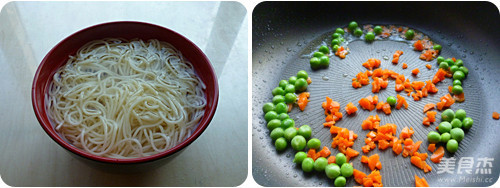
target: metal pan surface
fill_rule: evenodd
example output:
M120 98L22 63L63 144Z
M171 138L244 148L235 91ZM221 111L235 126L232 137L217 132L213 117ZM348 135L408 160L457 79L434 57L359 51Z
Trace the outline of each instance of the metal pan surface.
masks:
M384 186L414 186L414 175L425 177L431 186L492 186L498 179L500 172L500 136L500 121L491 118L492 111L500 111L500 77L500 20L498 8L494 4L487 2L263 2L256 6L253 12L252 85L252 174L256 182L263 186L334 186L333 181L328 179L325 174L316 172L304 173L301 168L292 162L296 151L289 147L283 152L277 152L267 130L262 109L263 104L272 100L271 90L277 86L279 81L294 75L300 70L306 70L311 78L313 83L307 88L311 95L309 104L303 112L296 107L288 114L294 119L296 127L306 124L312 126L313 136L321 140L323 146L329 146L333 138L328 129L323 127L324 115L321 104L327 96L340 103L344 118L335 125L355 131L359 135L353 147L363 155L361 151L367 131L361 129L361 122L370 115L378 114L381 118L381 125L392 122L398 126L397 136L403 127L413 127L415 131L412 139L424 141L418 152L427 152L427 133L435 128L441 120L439 110L436 122L428 127L422 125L423 114L422 109L425 104L438 102L440 97L447 93L452 80L447 79L445 83L436 84L440 92L416 102L404 95L410 105L407 110L395 110L388 116L380 112L362 110L358 104L359 99L373 94L370 85L357 89L352 88L351 81L358 72L367 70L360 65L371 57L382 60L381 68L387 68L403 74L411 80L423 81L431 79L437 69L436 60L426 62L418 59L419 52L414 52L408 44L390 41L376 41L370 44L360 41L355 41L349 44L350 52L344 60L331 56L329 68L313 71L309 64L310 54L322 44L329 44L331 33L338 27L346 27L350 21L355 20L360 24L399 25L413 28L426 34L435 42L443 46L441 56L461 58L470 71L464 82L465 102L454 104L451 109L465 109L468 116L475 120L473 127L465 133L465 138L459 145L459 149L455 154L445 153L444 159L455 163L448 166L453 169L443 172L444 164L435 164L427 160L433 169L428 174L412 165L409 157L395 156L390 148L383 151L377 149L370 151L369 155L377 153L381 156L382 168L381 173ZM389 87L377 94L382 101L389 96L395 96L394 81L389 81ZM355 169L370 173L369 167L360 163L361 156L350 159ZM358 106L358 110L354 116L347 116L343 109L349 101ZM392 65L391 60L395 50L403 50L399 65ZM418 68L422 71L416 77L410 75L413 68ZM347 186L359 186L352 178L348 178ZM404 70L400 67L402 62L408 63L409 68ZM425 68L426 63L432 65L431 71ZM339 151L330 147L333 155Z

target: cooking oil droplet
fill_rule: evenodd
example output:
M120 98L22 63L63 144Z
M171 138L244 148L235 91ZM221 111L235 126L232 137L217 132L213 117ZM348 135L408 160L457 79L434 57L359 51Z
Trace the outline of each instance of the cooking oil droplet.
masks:
M287 52L291 52L291 49L289 48L287 48Z
M296 178L297 178L297 174L294 174L293 177Z
M286 158L290 158L290 154L288 154L287 153Z
M271 48L274 49L275 47L276 46L272 45Z
M264 137L260 137L258 138L262 140L263 138ZM264 147L265 147L265 146L264 145Z
M467 57L464 53L462 56L462 58L466 58Z
M324 81L328 81L329 79L330 78L326 76L322 76L322 78Z
M281 45L285 44L283 43L285 42L280 42Z
M343 77L347 77L348 75L347 74L343 74Z
M482 77L481 80L484 80L484 77Z
M384 61L385 60L389 60L389 57L387 56L383 56Z
M261 132L261 129L257 129L257 132Z
M261 120L261 121L258 122L261 124L263 124L265 122Z

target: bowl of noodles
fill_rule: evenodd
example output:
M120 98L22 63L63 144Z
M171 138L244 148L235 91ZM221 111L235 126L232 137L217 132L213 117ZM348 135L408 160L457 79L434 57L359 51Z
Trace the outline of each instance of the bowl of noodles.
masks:
M185 148L200 136L208 126L214 115L218 101L218 86L216 74L207 57L193 42L176 32L160 26L141 22L121 21L95 25L76 32L58 43L44 58L36 71L32 87L32 101L35 114L43 129L56 143L78 156L102 163L123 164L139 164L158 160L171 156Z

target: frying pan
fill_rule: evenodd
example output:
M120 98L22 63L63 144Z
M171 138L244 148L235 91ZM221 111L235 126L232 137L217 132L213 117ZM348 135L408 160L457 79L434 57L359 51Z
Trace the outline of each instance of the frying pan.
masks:
M371 57L382 59L381 69L387 68L403 74L412 80L431 80L437 69L436 60L426 62L418 59L419 52L414 52L409 44L387 41L378 41L368 44L363 41L355 41L349 44L350 52L345 59L341 60L337 57L330 57L330 68L313 71L308 63L312 52L317 50L321 44L329 44L331 33L338 27L346 27L350 21L355 20L361 25L367 24L408 26L426 34L435 42L443 46L441 56L461 58L470 71L464 82L465 102L452 105L451 110L464 109L474 121L473 127L465 133L465 138L459 145L458 151L453 154L446 152L444 158L455 157L455 166L449 165L454 171L437 174L444 168L427 160L433 169L428 174L412 165L409 157L395 156L390 148L383 151L376 149L369 152L368 156L377 153L381 156L382 169L381 173L384 186L414 186L414 175L425 177L431 186L488 186L497 182L500 172L500 121L491 118L492 111L500 111L500 78L500 23L498 7L488 2L264 2L257 5L253 11L252 90L252 174L256 182L263 186L334 186L333 181L327 178L325 174L316 172L304 173L299 166L292 163L295 152L290 146L283 152L277 152L267 130L262 109L263 104L272 100L271 90L277 86L280 80L287 79L301 70L306 70L313 81L307 90L311 93L310 102L302 113L296 106L289 114L295 121L296 127L307 124L313 128L313 136L321 140L323 146L330 146L333 136L322 125L325 117L321 105L327 95L340 103L344 118L335 125L342 127L346 127L359 135L353 147L363 155L361 151L367 131L361 129L361 122L370 115L378 114L381 118L381 125L392 122L398 126L397 136L406 125L416 130L412 140L423 140L419 153L427 152L427 133L435 128L441 120L439 110L437 116L437 121L428 127L422 125L423 114L422 109L425 104L438 102L440 97L447 93L447 89L452 80L448 79L443 83L437 84L439 92L417 102L401 93L410 104L409 109L393 110L389 116L379 112L362 110L358 104L358 100L371 94L371 85L356 89L351 87L351 80L358 72L367 70L360 65ZM389 96L395 96L394 81L390 80L388 88L378 93L379 99L384 101ZM371 170L360 162L361 155L350 160L355 168L368 174ZM358 106L358 110L354 116L347 116L343 108L349 101ZM390 61L395 50L403 50L399 65L392 65ZM490 167L482 164L485 157L493 160ZM416 76L411 76L410 70L418 68L422 71ZM346 186L358 186L352 178L348 178ZM401 67L401 62L406 62L409 68L404 71ZM473 160L472 168L467 168L467 161ZM432 70L427 70L424 64L432 64ZM339 151L331 148L333 156Z

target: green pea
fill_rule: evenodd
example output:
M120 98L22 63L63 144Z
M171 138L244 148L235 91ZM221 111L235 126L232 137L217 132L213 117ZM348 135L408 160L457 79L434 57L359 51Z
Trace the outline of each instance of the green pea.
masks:
M442 62L439 64L439 68L446 70L448 70L449 66L448 63L444 62Z
M307 154L305 152L301 151L300 151L296 153L293 162L298 164L302 163L305 158L307 158ZM293 143L292 141L292 145L293 147Z
M338 49L339 48L341 47L338 45L334 45L332 48L332 49L335 53Z
M440 142L441 138L441 136L438 132L434 131L432 131L428 133L427 137L429 142L432 143L436 143Z
M282 120L281 124L281 128L283 128L285 130L289 128L290 127L294 127L295 123L293 119L289 118L288 119Z
M459 119L455 118L454 121L453 119L451 123L452 127L453 128L461 128L462 126L462 121Z
M341 28L337 28L335 32L335 33L339 33L340 35L344 35L345 33L343 29Z
M319 69L320 67L320 59L318 57L314 57L310 59L310 65L312 69ZM320 51L319 53L321 53Z
M464 76L467 76L469 72L468 68L464 67L466 66L462 66L458 69L461 71L466 75Z
M392 106L394 106L395 105L397 101L395 97L393 96L389 96L386 101L388 101L386 102Z
M275 109L275 105L272 103L265 103L262 108L264 113L266 113L270 111L273 111Z
M308 84L306 80L307 78L306 79L302 78L298 78L300 79L296 79L298 80L296 81L294 87L295 85L296 92L301 92L306 90L308 86Z
M282 121L286 119L290 118L288 114L286 113L281 113L278 115L278 119Z
M339 33L333 33L332 35L332 39L334 39L342 37L343 36Z
M443 143L447 143L451 138L451 137L450 133L449 133L445 132L447 133L442 133L441 136L441 142Z
M286 149L287 145L287 141L282 137L281 137L277 139L276 139L275 143L275 147L277 151L284 151L282 150Z
M462 86L462 82L459 80L454 80L453 82L453 86L458 85Z
M451 139L447 142L446 146L447 150L451 153L455 153L458 149L458 142L456 140L452 139Z
M441 51L442 50L442 46L438 44L434 45L433 48L434 50L438 50Z
M264 117L264 119L268 122L274 119L278 119L278 114L274 111L270 111L266 113Z
M457 59L455 63L455 65L459 66L457 67L462 67L463 65L463 60L459 59Z
M277 87L272 90L272 94L273 96L280 95L284 95L285 93L283 89L284 88L278 87Z
M292 104L296 102L296 100L297 96L293 93L287 93L285 96L285 102L288 104Z
M450 71L453 73L457 71L458 69L459 71L459 67L456 65L454 65L450 67Z
M308 74L305 70L301 70L297 72L297 77L298 79L302 78L307 80L308 78Z
M473 124L473 120L469 117L468 117L464 118L464 119L462 123L463 128L465 129L469 129L471 128Z
M353 32L357 27L358 29L358 23L354 21L351 21L348 26L349 31Z
M320 47L318 51L319 51L325 54L329 54L329 48L325 45L324 45L320 46Z
M346 40L342 37L340 37L338 38L341 43L345 41Z
M439 132L441 133L445 133L450 132L450 131L452 127L450 123L448 122L441 122L438 127Z
M273 104L277 104L283 102L285 102L285 97L281 95L276 95L275 97L274 95L272 102L273 100Z
M314 52L313 57L315 57L319 58L323 56L325 56L325 54L321 52L317 51L318 52Z
M463 73L461 70L457 70L453 75L453 79L456 80L463 80L465 77L464 71Z
M297 151L301 151L304 150L304 149L306 145L306 140L303 136L299 135L296 135L296 136L292 138L291 143L292 148Z
M273 140L277 140L279 138L284 137L284 130L280 127L276 127L278 128L273 129L270 134L270 136L272 139Z
M270 120L267 124L267 128L271 131L281 126L281 121L278 119L272 119L274 120Z
M282 87L280 88L285 89L286 85L288 85L289 84L287 80L281 80L279 83L279 87Z
M466 119L466 111L462 109L458 109L455 113L455 118L456 118L462 121L462 119L463 121L465 117Z
M319 157L314 163L314 169L319 172L325 171L325 169L328 164L328 163L327 159L323 157Z
M307 147L311 149L319 149L321 146L321 142L320 140L316 138L314 138L310 139L307 143Z
M300 135L307 139L309 139L311 137L312 131L311 127L308 125L303 125L299 127L298 131L298 135Z
M351 177L353 174L353 169L352 165L351 165L348 163L344 163L341 167L341 175L347 178Z
M334 185L337 187L344 187L346 184L346 178L342 176L337 177L334 181Z
M305 172L311 172L313 169L314 164L314 160L311 158L308 157L306 158L302 161L302 170Z
M375 38L375 36L373 32L367 32L365 36L365 40L368 41L373 41Z
M460 128L453 128L452 130L451 128L450 134L452 139L454 139L459 142L463 140L464 138L464 131Z
M455 63L451 58L450 58L448 58L444 61L447 62L448 66L450 66L450 67L456 64Z
M445 59L445 58L441 56L438 56L436 59L438 64L446 60Z
M340 168L337 164L333 163L332 164L328 164L325 168L325 172L328 178L333 179L337 178L341 173L341 169Z
M444 111L443 111L441 115L442 121L444 121L451 122L454 118L454 114L453 110L449 109L448 109Z
M337 45L341 45L339 44L341 43L339 38L334 38L336 39L332 39L331 44L331 46Z
M336 156L336 161L335 159L336 164L340 166L344 164L344 162L345 164L347 160L345 155L342 153L338 153Z
M295 85L294 87L295 81L294 84L291 84L289 81L289 83L285 88L285 93L295 93Z
M457 95L463 93L463 89L462 86L458 85L454 85L452 88L452 92Z
M324 56L320 58L320 66L323 67L328 67L329 65L329 58L326 56Z
M409 40L413 39L415 33L414 32L412 29L410 29L406 31L405 33L405 37L408 41Z
M291 76L288 81L290 83L288 84L294 85L297 79L297 77L295 76Z
M376 26L373 28L373 32L377 35L381 34L383 30L381 26Z
M354 35L359 37L360 36L364 33L363 32L359 27L354 30Z
M289 127L285 129L284 136L287 141L291 141L297 134L297 131L295 127Z
M288 106L283 102L279 102L281 103L276 104L275 111L279 114L283 113L287 113L288 111Z

